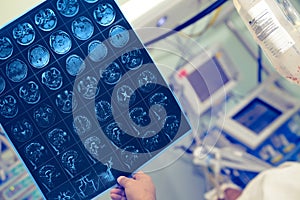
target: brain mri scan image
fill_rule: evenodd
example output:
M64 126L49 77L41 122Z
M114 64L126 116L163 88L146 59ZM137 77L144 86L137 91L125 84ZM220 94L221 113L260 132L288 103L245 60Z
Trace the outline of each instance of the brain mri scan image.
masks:
M72 42L70 37L69 34L61 30L54 32L50 37L50 41L49 41L51 49L56 53L59 54L66 54L70 50L72 46Z
M157 81L157 77L150 71L148 70L144 70L146 71L141 72L139 76L138 75L138 80L139 86L142 91L147 93L151 91L155 88Z
M121 154L121 158L122 162L126 165L126 168L127 166L129 170L130 169L135 166L134 165L138 159L139 157L139 150L137 149L133 146L129 146L125 147Z
M51 165L46 165L42 167L41 168L39 171L39 176L44 185L48 190L49 191L55 186L54 182L55 182L57 178L61 175L60 172L58 172L55 166Z
M12 134L13 132L13 137L19 142L23 142L27 141L32 137L33 133L33 126L31 122L30 123L28 119L24 119L20 121L16 121L16 122L12 124L11 128Z
M81 177L77 179L75 183L76 183L76 189L78 193L82 200L83 199L88 199L88 197L92 194L93 194L98 191L100 184L98 177L93 174L91 172L89 173L84 174L86 175L81 175Z
M150 105L154 105L158 104L166 107L167 106L169 102L168 101L168 97L163 93L155 93L150 99Z
M57 154L61 154L60 153L68 148L67 144L70 142L70 135L66 132L63 130L59 128L55 128L47 134L47 138L51 147L55 150Z
M119 104L120 105L124 107L129 105L130 104L135 101L136 97L136 95L131 87L127 85L123 85L117 89L117 101Z
M100 101L96 103L95 108L96 115L98 120L102 122L107 121L111 116L112 118L112 108L110 103L106 101Z
M150 115L158 121L165 120L165 118L167 115L165 108L162 105L158 104L154 104L156 105L152 105L150 109Z
M39 87L34 81L30 81L26 83L25 83L20 87L19 92L19 97L25 101L26 103L31 104L37 104L41 97L40 89L39 91Z
M152 152L158 149L160 145L160 135L156 134L156 132L154 131L148 131L143 135L142 140L142 145L147 151Z
M74 191L69 190L65 190L64 188L64 190L59 192L59 193L54 196L51 196L50 199L61 200L76 200L77 198L76 192L75 194Z
M165 118L164 127L164 131L169 140L172 141L172 140L178 131L180 123L180 120L174 115L170 115L172 116L167 116L166 120Z
M6 84L6 83L3 77L0 75L0 94L5 90Z
M86 66L86 65L83 59L79 56L75 54L71 55L66 59L66 69L68 73L72 76L76 76L80 74L85 70Z
M137 69L142 66L143 62L143 57L142 53L140 49L135 49L135 50L128 52L124 53L121 57L122 62L125 66L127 68L131 70Z
M84 134L89 132L91 130L92 126L91 121L85 116L80 115L75 117L74 118L73 126L75 131L78 135L84 135Z
M0 38L0 60L4 60L8 58L12 55L13 51L13 46L9 38L5 37L1 37L3 38Z
M100 75L104 82L109 85L113 85L119 82L122 76L122 72L120 66L115 62L114 62L109 65L103 70L101 68L100 73Z
M107 185L108 185L116 180L111 170L113 165L113 162L111 157L110 160L107 162L105 164L107 168L105 172L100 173L98 176L102 183L106 184Z
M34 67L39 69L45 67L49 62L50 58L50 54L49 52L44 46L40 45L36 45L29 50L28 55L28 60L30 64Z
M85 147L92 156L97 159L100 159L101 150L104 149L105 145L101 140L99 137L95 136L90 136L92 137L89 137L84 141L84 145Z
M78 152L74 150L69 150L63 154L61 158L61 161L63 165L67 171L71 176L76 174L78 171L77 167L79 163L80 162L81 162Z
M109 36L109 40L113 47L120 48L125 46L129 41L129 34L128 30L123 27L124 26L116 25L110 29Z
M115 185L119 175L129 176L177 140L190 131L189 123L164 79L137 35L114 0L47 0L38 2L35 7L25 11L11 22L3 26L0 30L0 123L7 136L40 189L41 199L54 200L93 199Z
M136 125L141 126L145 126L149 124L150 123L150 119L147 112L143 109L145 108L139 107L137 107L133 109L130 112L130 116L132 120Z
M98 82L96 78L92 76L88 76L80 80L77 86L77 89L80 94L86 99L93 99L98 95L99 89L97 86Z
M27 77L28 69L27 65L22 61L18 59L13 59L15 60L11 60L6 66L6 74L9 79L14 82L20 82L26 78Z
M74 96L72 91L71 91L66 90L61 93L58 94L56 98L56 105L61 112L64 113L71 113L77 106L77 102Z
M80 40L87 40L93 35L94 31L94 25L92 23L90 19L84 16L80 16L79 18L75 19L72 23L72 32L75 37Z
M98 40L93 40L93 41L89 43L88 50L88 55L91 60L95 62L99 62L105 58L107 56L108 50L105 44Z
M79 9L79 4L77 0L58 0L57 3L57 9L63 16L68 17L72 17L76 15L78 13Z
M57 18L53 10L48 8L41 10L36 14L34 19L35 23L41 30L46 31L50 31L54 29L56 27L57 23Z
M122 143L121 139L125 134L125 133L122 128L122 124L116 122L112 122L114 123L110 123L107 127L106 126L105 133L108 138L110 138L111 141L118 146L122 145Z
M29 145L25 147L25 155L30 162L34 167L36 169L38 165L42 162L42 159L45 155L46 157L46 151L44 146L39 143L37 143L33 142L35 143L30 143Z
M49 88L47 89L53 90L57 90L61 87L63 83L63 79L61 73L57 68L53 67L48 70L42 73L41 79L43 84Z
M54 123L56 115L54 110L50 105L44 104L39 107L37 107L34 111L33 117L36 122L37 125L41 127L48 127L52 125Z
M14 118L18 113L18 105L17 101L14 96L8 95L6 96L1 96L0 99L0 114L5 118Z
M102 26L107 26L111 25L114 21L116 17L116 13L114 8L113 8L111 4L105 3L103 4L99 4L97 8L95 9L93 14L94 18L98 24L99 23Z
M28 23L21 23L23 24L18 24L13 30L13 36L16 41L21 45L27 45L31 44L34 40L35 38L35 34L36 34L34 29L32 25Z

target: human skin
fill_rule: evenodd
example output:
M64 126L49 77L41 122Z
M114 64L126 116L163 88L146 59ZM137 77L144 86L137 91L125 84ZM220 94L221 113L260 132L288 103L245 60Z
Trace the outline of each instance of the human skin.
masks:
M123 176L120 176L117 180L120 186L112 189L110 192L110 196L112 200L156 200L156 190L152 180L151 177L142 172L137 172L139 173L134 174L132 178L128 178Z

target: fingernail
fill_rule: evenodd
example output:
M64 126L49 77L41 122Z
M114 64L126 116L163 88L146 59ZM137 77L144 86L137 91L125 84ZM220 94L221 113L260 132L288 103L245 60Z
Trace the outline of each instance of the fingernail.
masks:
M119 176L117 179L118 184L120 182L123 177L124 179L124 176Z

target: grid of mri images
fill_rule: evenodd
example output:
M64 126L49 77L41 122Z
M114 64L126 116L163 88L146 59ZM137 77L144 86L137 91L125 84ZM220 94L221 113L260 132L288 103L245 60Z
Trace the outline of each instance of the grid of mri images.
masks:
M90 199L100 194L116 184L116 178L121 175L128 176L191 129L175 98L144 47L113 0L51 0L42 3L0 30L0 121L8 137L46 199Z

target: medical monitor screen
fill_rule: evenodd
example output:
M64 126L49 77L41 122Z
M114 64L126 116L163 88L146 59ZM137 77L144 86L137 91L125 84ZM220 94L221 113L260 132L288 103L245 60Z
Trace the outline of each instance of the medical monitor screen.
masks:
M221 65L216 57L213 57L212 60L207 61L196 69L195 71L190 74L187 78L199 98L202 102L206 101L210 97L217 91L227 84L229 81L229 79Z
M266 128L275 120L280 116L282 112L261 100L257 98L256 98L239 112L234 116L232 118L247 128L258 134Z
M113 0L48 0L18 18L0 30L0 121L8 137L46 199L91 199L116 184L117 177L121 175L128 176L184 135L190 131L190 127L175 98L144 47L116 4Z

